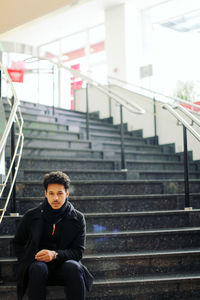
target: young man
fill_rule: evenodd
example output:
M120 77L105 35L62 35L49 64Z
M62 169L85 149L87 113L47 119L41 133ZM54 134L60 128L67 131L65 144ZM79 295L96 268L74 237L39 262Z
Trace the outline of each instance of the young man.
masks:
M14 240L15 251L18 258L19 263L17 271L18 289L18 299L21 300L28 286L28 300L46 300L46 285L63 285L65 289L66 300L85 300L85 286L89 291L92 284L93 278L87 269L80 263L85 247L85 220L83 214L76 210L68 200L70 180L67 175L59 171L45 174L43 183L45 190L45 198L42 204L38 207L28 211L24 216L17 230Z

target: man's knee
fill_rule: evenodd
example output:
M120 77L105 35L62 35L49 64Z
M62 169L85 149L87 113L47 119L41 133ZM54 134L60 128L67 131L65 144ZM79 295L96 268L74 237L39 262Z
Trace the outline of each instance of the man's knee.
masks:
M47 278L48 274L48 268L46 264L47 263L36 261L35 261L30 265L29 270L29 275L31 278L33 275L35 279Z
M77 261L73 260L67 260L69 261L65 261L62 265L62 270L65 276L70 275L68 276L78 275L82 274L82 270L81 266Z

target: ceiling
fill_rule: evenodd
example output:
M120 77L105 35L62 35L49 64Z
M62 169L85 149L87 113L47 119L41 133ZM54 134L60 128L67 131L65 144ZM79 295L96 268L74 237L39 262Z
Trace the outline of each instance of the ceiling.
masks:
M139 9L147 9L155 7L175 0L42 0L44 1L36 0L28 0L29 6L22 4L27 2L27 0L19 0L14 3L18 3L18 7L13 7L13 2L12 0L1 0L4 8L0 12L0 41L9 41L36 46L47 43L49 42L85 29L95 26L104 22L104 10L123 3L132 3ZM8 20L12 19L12 15L10 15L10 7L12 7L13 15L13 20L11 25ZM19 24L19 20L20 16L24 20L24 24ZM39 10L37 14L35 8L40 8L40 5L42 10ZM33 15L30 14L32 5L33 3ZM5 27L6 20L7 18L7 30ZM48 9L45 10L45 4ZM47 2L51 4L47 6ZM44 3L42 5L38 3ZM57 8L55 5L56 2Z

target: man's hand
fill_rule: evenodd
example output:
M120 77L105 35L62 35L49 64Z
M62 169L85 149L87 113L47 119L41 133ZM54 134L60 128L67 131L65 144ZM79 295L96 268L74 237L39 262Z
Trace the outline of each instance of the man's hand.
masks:
M36 253L35 258L38 261L49 262L53 260L53 258L54 260L56 256L56 252L54 251L49 250L45 249L42 250Z

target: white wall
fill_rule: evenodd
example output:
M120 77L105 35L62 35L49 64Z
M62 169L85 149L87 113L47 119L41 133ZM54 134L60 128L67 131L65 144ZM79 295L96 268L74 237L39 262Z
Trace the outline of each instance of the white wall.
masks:
M153 104L153 100L144 96L116 87L114 88L118 93L131 101L133 101L138 104L147 112L143 115L134 114L124 109L124 123L128 123L128 130L134 130L143 129L143 137L149 137L154 136L154 127ZM157 112L157 132L159 139L159 144L175 143L176 152L183 152L183 129L181 125L177 125L177 121L167 110L162 108L164 106L157 102L156 106ZM100 111L100 118L104 118L109 117L109 103L108 96L103 94L94 87L89 87L89 112ZM188 131L188 150L193 150L193 157L195 160L200 159L200 144ZM85 111L85 89L80 90L76 91L76 96L75 109L79 111ZM120 122L119 105L117 105L112 100L112 113L114 124L119 124ZM195 126L194 125L194 129L200 133L200 129Z

